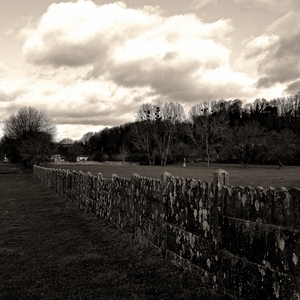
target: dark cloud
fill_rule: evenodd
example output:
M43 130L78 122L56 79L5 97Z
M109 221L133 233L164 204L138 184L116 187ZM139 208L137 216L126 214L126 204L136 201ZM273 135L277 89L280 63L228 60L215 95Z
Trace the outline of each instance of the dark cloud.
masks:
M300 80L298 80L294 82L290 84L289 84L285 90L286 93L291 94L293 94L291 95L298 93L296 92L300 91Z
M16 98L16 94L10 94L3 91L0 91L0 103L3 102L9 102L15 99Z
M10 103L17 99L24 91L22 90L13 91L9 92L1 90L0 91L0 104L1 102L6 103Z
M80 125L78 124L86 125L90 125L97 126L101 124L101 126L109 126L107 127L114 126L124 124L124 123L133 121L133 118L135 111L132 111L132 114L127 116L126 117L125 112L128 112L128 107L123 107L123 111L120 107L118 109L114 108L115 109L107 110L95 109L95 113L89 110L90 111L84 110L86 111L72 113L68 113L68 111L62 111L58 114L54 111L48 112L53 115L54 120L59 124L67 124Z
M279 60L271 59L267 61L268 57L264 62L260 62L265 65L259 67L259 72L262 74L255 85L260 88L269 88L273 86L278 83L284 84L298 79L300 76L300 64L298 59L288 56Z
M297 81L300 77L300 63L299 59L300 47L300 30L299 21L300 13L288 13L287 15L277 20L271 25L269 27L264 35L260 37L252 38L248 43L244 52L244 57L247 59L256 59L257 69L259 76L256 86L260 88L269 88L278 84L285 84L290 82Z
M108 47L99 40L90 41L89 43L82 44L78 43L70 42L62 38L56 37L52 42L52 39L42 41L44 42L43 49L32 49L26 53L26 57L27 61L38 65L42 65L65 66L74 67L83 66L94 63L97 60L102 57L105 58Z
M294 80L300 77L300 64L297 58L290 56L286 56L279 59L271 59L266 58L265 63L259 67L259 72L266 75L260 77L257 83L257 87L262 88L268 88L272 86L277 83L286 83L292 80Z
M284 58L287 56L295 56L299 57L300 49L300 29L299 27L299 32L294 33L292 32L284 36L280 37L277 48L274 52L274 58Z

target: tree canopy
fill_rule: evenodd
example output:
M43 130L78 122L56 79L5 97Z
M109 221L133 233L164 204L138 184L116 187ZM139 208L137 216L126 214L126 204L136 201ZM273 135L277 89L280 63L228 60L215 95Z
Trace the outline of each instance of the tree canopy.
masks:
M4 136L2 140L3 147L6 154L10 161L20 164L21 168L27 169L31 169L34 164L42 164L49 160L52 153L52 148L56 135L56 124L44 111L36 109L32 107L23 107L15 114L11 115L8 119L4 121L3 130Z
M129 123L95 132L87 132L78 142L65 138L54 146L56 127L55 123L43 112L30 107L25 107L19 110L17 114L11 116L4 122L4 136L0 145L0 153L4 158L4 154L12 161L31 166L35 163L43 163L53 154L59 154L62 159L76 161L77 155L87 155L89 159L98 161L111 160L129 161L152 165L157 164L164 165L175 162L197 162L201 161L209 166L209 162L240 163L244 168L251 164L277 164L281 167L285 164L300 165L300 92L293 96L277 98L269 101L263 98L249 103L243 103L240 99L211 101L202 101L191 108L187 119L182 105L178 102L156 103L158 104L146 103L141 105L135 115L135 122Z
M212 101L203 101L190 108L188 120L180 103L175 102L159 103L155 104L147 103L141 105L135 115L135 122L111 128L107 128L94 134L84 146L86 153L91 159L102 160L124 160L135 161L151 165L156 164L164 165L173 162L183 162L184 158L189 162L205 162L208 166L210 161L215 162L240 163L244 168L251 164L277 164L281 166L285 164L300 164L300 92L293 96L278 98L269 101L263 98L244 104L240 99Z

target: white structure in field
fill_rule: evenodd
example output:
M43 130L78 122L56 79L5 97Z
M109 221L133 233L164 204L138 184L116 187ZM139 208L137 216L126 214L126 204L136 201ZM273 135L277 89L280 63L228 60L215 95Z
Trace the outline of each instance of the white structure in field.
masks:
M88 156L81 155L83 156L78 156L76 159L77 162L82 161L87 161L88 160Z

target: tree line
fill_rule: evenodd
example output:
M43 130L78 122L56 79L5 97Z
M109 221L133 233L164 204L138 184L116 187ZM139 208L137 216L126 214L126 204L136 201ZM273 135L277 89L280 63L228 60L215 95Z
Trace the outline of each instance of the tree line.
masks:
M251 164L277 164L281 167L285 164L300 165L300 91L296 95L289 97L282 97L269 101L265 99L257 99L253 102L245 104L240 100L223 100L200 103L192 107L186 117L182 104L175 102L162 103L155 104L147 103L142 105L136 113L134 122L111 128L106 128L98 132L90 132L84 135L82 139L67 147L63 147L63 154L73 160L77 153L83 153L89 156L89 159L98 161L109 160L126 160L151 165L165 165L169 163L183 162L184 158L189 162L199 162L209 165L210 161L228 163L238 163L245 167Z
M86 155L91 160L99 161L110 160L114 161L119 160L137 162L143 164L164 166L171 163L184 162L200 162L209 166L210 162L238 163L245 167L251 164L278 164L279 168L285 164L300 165L300 92L293 96L277 98L269 101L265 99L257 99L250 103L244 104L240 99L230 100L222 100L200 103L192 107L186 117L182 104L175 102L171 102L154 104L148 103L141 105L135 115L135 122L129 123L95 132L88 132L78 141L67 138L55 143L55 124L44 112L38 111L33 108L22 108L17 115L12 116L5 122L3 127L4 135L1 140L0 149L13 162L31 166L35 163L48 163L52 154L59 154L67 160L74 162L79 155ZM32 126L38 119L39 126Z

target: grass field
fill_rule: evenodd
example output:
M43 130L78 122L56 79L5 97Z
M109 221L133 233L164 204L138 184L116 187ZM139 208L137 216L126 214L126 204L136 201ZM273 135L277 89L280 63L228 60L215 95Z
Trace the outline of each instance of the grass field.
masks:
M61 168L85 172L91 172L93 175L97 175L98 171L102 173L104 177L111 177L112 173L121 177L130 178L133 173L136 173L142 176L154 178L160 178L165 171L170 173L175 176L211 181L213 180L213 172L220 168L226 170L229 174L229 179L230 185L241 186L246 186L279 187L284 187L288 188L293 187L300 187L300 166L286 166L279 170L277 166L249 166L248 168L244 168L240 165L226 164L211 164L210 168L197 164L188 164L184 169L182 165L172 165L164 167L156 166L141 166L119 165L118 166L110 165L55 165L55 168Z
M31 174L20 173L14 166L0 164L0 263L1 267L0 278L0 299L10 300L21 299L57 299L99 299L104 300L127 299L136 299L140 300L149 299L175 299L218 299L203 286L195 275L177 268L162 258L154 251L133 242L130 236L121 230L79 210L75 205L66 202L63 198L57 197Z

